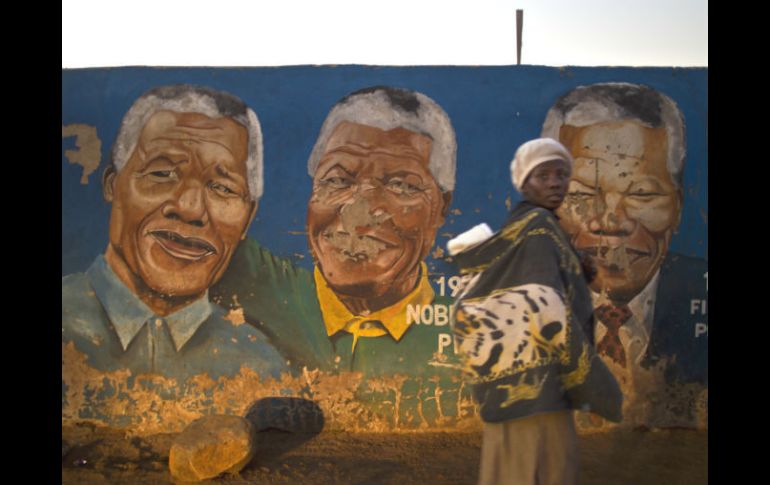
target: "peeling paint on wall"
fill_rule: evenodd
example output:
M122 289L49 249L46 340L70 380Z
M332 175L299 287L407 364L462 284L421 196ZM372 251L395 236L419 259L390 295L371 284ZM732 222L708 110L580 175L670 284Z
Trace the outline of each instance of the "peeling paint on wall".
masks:
M97 135L97 131L95 127L83 124L71 124L69 125L62 125L62 138L72 137L76 137L75 143L79 150L66 150L65 155L71 164L77 164L81 166L83 170L80 184L88 184L88 177L98 168L101 158L101 141Z
M707 388L700 383L668 384L665 373L670 362L667 358L648 368L638 367L630 369L622 368L606 356L602 356L604 362L617 378L624 395L623 410L623 421L620 426L633 428L638 426L655 427L670 427L675 426L701 428L707 428Z
M88 366L85 355L69 343L62 345L62 379L65 389L62 405L62 424L66 425L83 422L124 429L131 435L145 435L180 431L193 420L208 414L229 414L245 416L251 406L260 399L280 397L295 397L315 402L322 411L327 430L372 431L404 431L466 428L481 425L468 389L460 384L449 391L441 389L437 379L416 380L399 374L363 380L360 372L331 373L306 369L298 378L283 374L280 379L261 379L253 370L244 367L233 378L221 377L215 380L202 373L184 382L154 374L131 375L130 371L102 372ZM430 407L438 411L438 418L432 423L423 410Z
M242 307L237 309L231 309L228 313L224 318L232 322L234 326L237 326L245 323L245 319Z
M124 429L132 436L181 431L187 424L204 415L221 413L245 416L251 405L261 399L276 397L294 397L313 401L322 411L327 430L369 431L373 432L476 428L480 426L477 406L464 384L458 378L457 387L444 391L436 376L418 384L403 374L363 380L360 372L330 373L307 369L298 377L283 375L280 380L262 379L253 371L245 367L234 377L214 380L203 373L183 383L157 375L131 375L129 371L100 372L87 365L85 356L70 343L62 346L63 380L67 392L63 395L62 425L86 422L101 426L107 425ZM581 432L607 431L616 428L681 426L704 429L708 427L708 389L699 384L667 385L663 374L665 362L633 377L633 381L623 380L621 385L625 395L622 424L615 424L585 413L579 413L577 422ZM431 408L438 417L432 421L425 416L425 408ZM291 422L293 417L284 410L283 414Z

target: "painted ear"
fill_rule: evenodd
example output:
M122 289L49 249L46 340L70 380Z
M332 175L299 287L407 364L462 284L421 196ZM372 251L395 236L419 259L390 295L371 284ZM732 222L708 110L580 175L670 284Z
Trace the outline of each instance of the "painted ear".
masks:
M446 192L442 193L443 205L441 211L442 225L443 223L443 219L448 215L451 204L453 193L451 190Z
M241 235L240 240L245 240L246 237L251 224L254 219L256 213L258 208L259 203L257 199L257 201L251 201L251 207L249 217L244 229Z
M114 196L114 185L117 174L115 167L110 163L105 169L102 174L103 196L106 201L112 203Z
M569 151L573 144L573 143L580 130L581 127L573 126L574 125L563 124L559 129L559 140Z

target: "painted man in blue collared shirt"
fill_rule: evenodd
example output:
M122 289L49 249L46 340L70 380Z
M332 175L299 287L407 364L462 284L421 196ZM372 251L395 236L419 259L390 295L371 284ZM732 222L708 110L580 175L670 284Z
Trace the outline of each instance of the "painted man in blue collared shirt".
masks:
M222 376L231 377L246 367L264 379L281 377L288 369L285 360L261 332L232 318L226 320L224 311L209 301L208 288L222 276L239 241L244 238L255 213L262 190L262 142L259 122L254 112L232 95L186 84L153 89L137 99L125 116L112 150L112 164L103 172L104 198L112 204L108 247L85 273L69 275L62 280L63 384L72 387L79 382L73 370L80 361L66 356L85 354L86 364L100 372L130 371L130 375L160 375L181 385L192 377L204 374L215 380ZM75 399L64 391L63 402Z

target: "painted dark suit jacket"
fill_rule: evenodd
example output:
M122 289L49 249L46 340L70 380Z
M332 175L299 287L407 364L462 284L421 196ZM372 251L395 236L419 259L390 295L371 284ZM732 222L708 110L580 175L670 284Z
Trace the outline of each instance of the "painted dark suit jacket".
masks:
M657 363L663 358L670 359L666 368L666 380L670 383L680 382L685 383L696 382L708 386L708 332L702 332L696 337L697 324L708 325L708 315L701 312L704 304L700 303L693 315L691 311L691 300L707 300L706 280L703 275L709 270L707 260L669 253L661 266L659 284L657 291L650 342L641 366L648 367Z

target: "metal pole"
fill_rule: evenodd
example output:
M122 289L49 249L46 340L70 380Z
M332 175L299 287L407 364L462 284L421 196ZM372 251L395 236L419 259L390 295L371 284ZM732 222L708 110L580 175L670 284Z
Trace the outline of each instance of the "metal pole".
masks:
M517 41L517 65L521 65L521 55L522 41L523 19L523 9L517 9L516 12Z

